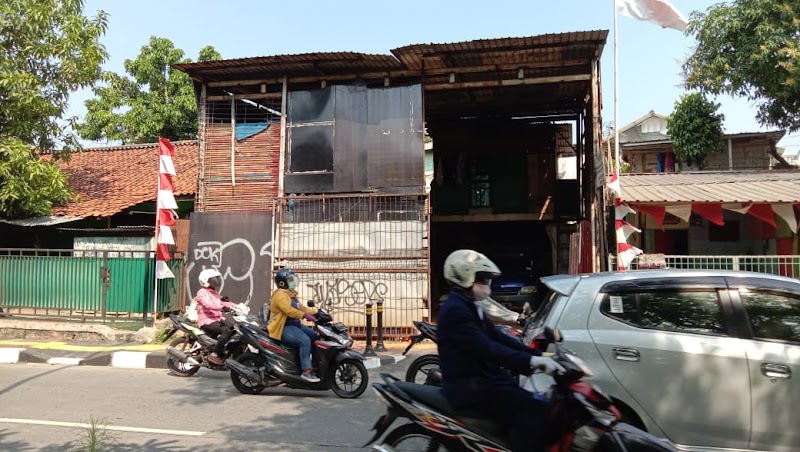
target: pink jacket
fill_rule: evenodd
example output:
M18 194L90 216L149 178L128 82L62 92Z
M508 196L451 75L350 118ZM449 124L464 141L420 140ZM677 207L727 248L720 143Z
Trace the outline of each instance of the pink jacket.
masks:
M197 303L197 311L198 315L197 322L198 328L224 319L221 311L223 307L233 307L234 303L223 301L213 288L201 288L197 293L196 297Z

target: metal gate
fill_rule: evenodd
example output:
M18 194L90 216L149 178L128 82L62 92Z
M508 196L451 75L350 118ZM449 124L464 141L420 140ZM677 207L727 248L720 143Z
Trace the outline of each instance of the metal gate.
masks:
M152 314L154 291L154 251L99 251L40 249L0 249L0 308L4 313L35 317L60 317L99 321L145 319ZM177 253L168 264L176 278L158 280L158 312L164 312L180 310L179 296L183 261L183 253Z

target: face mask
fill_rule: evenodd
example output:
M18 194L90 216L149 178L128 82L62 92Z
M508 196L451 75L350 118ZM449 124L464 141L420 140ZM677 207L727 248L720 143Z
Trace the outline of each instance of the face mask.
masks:
M294 279L290 279L287 283L287 285L288 289L293 291L296 290L297 283L296 282Z
M488 285L486 285L475 283L472 288L473 297L477 301L483 300L489 298L491 294L491 287Z

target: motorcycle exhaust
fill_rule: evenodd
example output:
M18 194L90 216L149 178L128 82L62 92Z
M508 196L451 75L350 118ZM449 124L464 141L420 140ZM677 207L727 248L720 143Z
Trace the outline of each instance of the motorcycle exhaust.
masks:
M228 359L224 362L230 370L236 373L252 382L263 385L266 385L264 381L259 377L259 375L246 366L232 359Z
M167 346L167 354L175 358L181 362L181 363L193 365L199 365L199 362L192 357L175 348L172 346Z

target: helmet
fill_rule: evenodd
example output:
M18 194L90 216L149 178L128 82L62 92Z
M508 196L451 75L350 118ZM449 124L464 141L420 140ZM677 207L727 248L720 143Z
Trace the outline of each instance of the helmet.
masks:
M290 269L286 268L282 268L276 272L274 280L278 288L285 289L289 289L294 290L296 287L297 277Z
M217 288L221 285L222 279L222 275L218 270L213 268L209 268L201 271L198 277L198 281L202 287L212 287Z
M464 288L469 288L478 280L486 280L500 275L500 269L489 259L484 255L476 251L465 249L452 252L446 259L444 265L444 276L447 281L457 286Z

